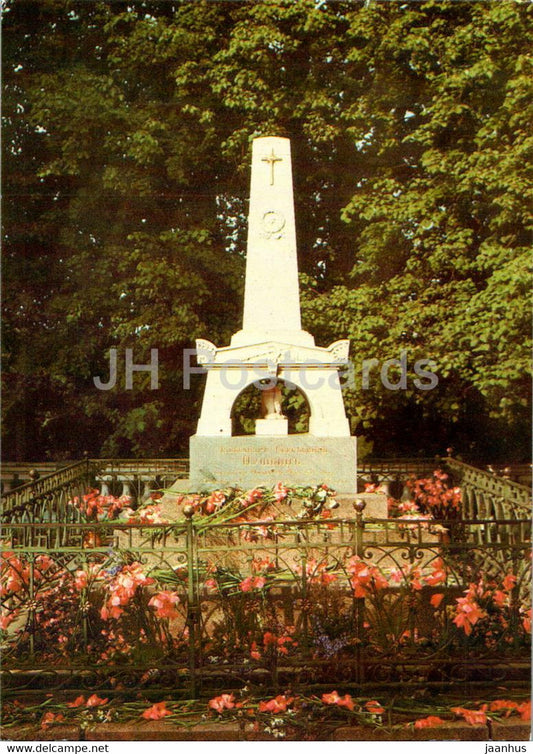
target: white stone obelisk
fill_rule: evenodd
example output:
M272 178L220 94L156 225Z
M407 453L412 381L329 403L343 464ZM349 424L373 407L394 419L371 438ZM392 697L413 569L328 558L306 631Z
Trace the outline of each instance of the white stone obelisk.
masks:
M290 144L289 139L278 137L259 137L253 141L246 270L243 328L232 337L231 346L239 346L271 340L298 345L314 346L314 337L301 329L295 219Z
M195 489L207 489L228 486L255 486L280 481L304 485L325 483L344 493L356 493L356 438L350 436L350 426L345 410L339 373L348 363L349 340L339 340L326 347L316 346L312 335L301 328L296 237L290 146L288 138L260 137L253 140L244 309L242 329L233 335L229 346L218 347L209 340L197 339L197 359L207 372L202 408L195 435L190 439L190 479ZM244 437L232 436L232 408L239 394L251 384L261 391L261 417L255 421L255 434ZM281 385L297 387L308 401L309 425L307 433L290 434L283 408Z

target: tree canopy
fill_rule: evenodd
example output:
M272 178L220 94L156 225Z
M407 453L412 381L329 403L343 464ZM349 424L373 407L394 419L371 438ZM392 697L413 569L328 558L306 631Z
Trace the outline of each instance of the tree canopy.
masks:
M530 68L531 8L527 2L403 2L292 0L225 1L205 0L6 0L4 15L4 455L13 460L77 457L85 450L94 455L155 456L185 454L199 414L203 380L192 376L190 390L183 390L183 350L204 336L223 346L241 325L251 138L279 134L292 140L303 323L322 346L345 336L351 340L353 379L344 394L353 432L368 438L377 456L441 452L450 444L471 460L525 460L529 451L530 267L528 225L528 159L531 148ZM128 347L136 364L149 363L151 348L159 351L159 389L151 390L149 374L135 374L133 391L124 387L124 350ZM406 360L408 378L393 391L380 378L380 368L388 359ZM439 383L429 391L415 386L414 363L429 358ZM96 390L92 376L107 377L110 349L117 349L119 370L115 389ZM365 383L362 362L378 360Z

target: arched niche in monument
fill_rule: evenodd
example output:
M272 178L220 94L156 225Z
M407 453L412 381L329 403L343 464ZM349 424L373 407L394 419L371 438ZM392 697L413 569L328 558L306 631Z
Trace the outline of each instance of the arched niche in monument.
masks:
M296 359L286 367L278 366L276 378L294 383L306 397L310 409L309 434L316 436L341 437L350 436L349 425L345 413L343 400L337 368L327 363L314 363L312 371L305 363L300 365ZM262 371L257 365L248 369L241 365L221 361L220 364L213 364L209 367L200 419L198 424L197 435L215 437L232 435L231 411L234 403L240 392L260 379L273 379L276 373L266 367ZM289 433L275 426L275 421L258 417L256 425L256 434L277 436ZM272 424L259 424L259 422L272 422Z
M250 436L256 434L256 421L258 417L262 417L264 410L264 399L262 399L262 386L258 385L256 381L239 392L233 404L231 412L232 426L232 436ZM288 422L288 434L297 434L309 432L310 405L305 392L289 381L277 379L277 382L282 394L281 399L281 405L282 415L286 417Z

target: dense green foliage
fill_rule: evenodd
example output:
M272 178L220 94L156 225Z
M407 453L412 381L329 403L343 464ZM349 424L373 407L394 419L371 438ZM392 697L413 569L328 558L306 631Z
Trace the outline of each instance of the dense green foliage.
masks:
M345 394L353 431L374 441L375 455L438 452L451 444L471 459L525 459L529 449L529 275L526 168L531 141L528 126L530 9L525 2L332 2L265 0L257 2L8 0L4 15L4 401L5 455L12 459L75 457L81 453L154 456L184 454L198 414L204 380L193 376L191 390L182 389L182 351L204 336L223 346L240 325L251 138L265 133L292 138L304 325L322 346L342 336L351 338L355 385ZM416 359L433 359L440 384L433 390L417 390L410 370L405 389L385 390L378 376L382 363L403 353L411 370ZM124 390L124 348L132 348L135 363L149 363L151 348L159 348L160 389L151 391L149 375L135 374L133 390ZM92 377L109 373L108 349L119 349L118 387L105 392L95 389ZM366 389L360 376L363 359L379 359Z

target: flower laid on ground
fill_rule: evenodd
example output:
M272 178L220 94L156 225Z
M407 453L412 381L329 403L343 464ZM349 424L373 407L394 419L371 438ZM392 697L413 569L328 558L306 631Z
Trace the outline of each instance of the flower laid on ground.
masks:
M86 494L81 497L76 497L68 501L68 505L79 510L87 521L103 522L117 519L120 514L131 505L132 501L131 497L124 495L118 498L111 495L102 495L98 489L89 489Z
M172 714L172 712L166 708L166 703L165 701L153 704L152 706L141 713L141 715L144 719L151 720L159 720L167 716Z
M209 708L221 713L225 710L229 710L235 708L235 698L233 694L224 694L213 698L207 703Z
M286 711L288 706L294 701L294 697L287 697L284 695L279 695L268 701L260 701L258 708L259 712L280 713Z
M437 716L428 716L428 717L416 720L414 723L414 728L418 730L428 728L433 728L445 724L444 720Z
M82 695L77 697L74 701L66 704L67 707L71 708L75 708L86 705L85 704L85 697Z
M169 522L162 517L161 505L157 504L146 505L134 510L130 508L125 509L121 515L121 519L124 519L127 524L136 525L166 524Z
M108 698L101 698L94 694L87 699L86 703L86 707L90 708L93 707L102 706L108 703Z
M243 492L240 488L232 487L214 491L207 496L191 494L177 496L176 501L178 505L190 507L196 516L210 517L210 523L231 521L235 523L252 523L258 519L261 523L258 530L264 522L274 520L274 515L267 515L268 507L284 501L291 506L295 500L301 502L302 508L291 516L297 519L321 518L326 511L339 505L333 500L336 493L326 485L289 487L278 481L272 488L258 487ZM267 538L271 534L268 530L256 532L243 532L247 541L257 541L256 533ZM279 517L280 511L275 509L275 516Z
M61 713L54 713L50 711L44 714L41 720L40 727L45 730L51 725L54 724L60 723L65 721L65 716Z
M167 590L158 593L151 598L148 603L150 607L154 608L158 617L171 619L179 617L179 613L174 606L180 602L178 593Z
M255 488L245 493L242 499L242 503L243 507L253 504L260 500L263 496L264 490L259 488Z
M483 704L478 710L471 710L460 707L454 707L450 709L459 717L463 717L469 725L481 725L487 723L487 717L486 713L488 706L487 704Z
M362 711L367 713L365 722L378 726L382 724L381 717L385 711L383 705L375 699L366 701L361 709L357 701L348 694L341 695L335 690L322 694L321 698L293 695L288 690L274 697L261 700L247 698L237 702L234 693L225 693L215 697L208 702L208 709L221 715L228 720L236 720L244 707L246 716L254 726L254 731L272 733L275 728L281 729L288 725L285 731L289 736L301 732L303 724L308 731L316 721L328 724L336 720L342 725L340 716L333 711L337 708L342 708L358 716ZM530 719L531 705L529 701L521 702L505 699L497 699L490 702L477 702L477 709L453 707L449 710L472 726L485 726L490 718L496 719L507 718L511 715L519 715L524 722ZM53 711L48 711L42 715L40 724L43 729L68 720L87 720L86 709L98 708L107 702L94 694L86 701L81 695L64 707L78 710L66 717L56 703ZM140 718L151 721L161 720L174 713L167 706L168 702L162 701L147 706L148 702L140 700L128 703L126 713L130 715L132 720ZM13 719L35 720L35 708L33 704L22 704L18 699L5 704L4 724L11 725ZM415 730L433 729L445 725L450 717L443 718L434 713L407 723L395 725L394 728L409 727ZM205 717L205 703L199 701L187 703L186 726L195 715ZM111 710L98 714L98 719L112 720ZM121 700L118 696L114 702L115 711L121 707ZM249 691L246 686L242 691ZM94 713L89 718L94 719Z
M369 700L364 705L366 710L371 714L376 715L380 715L384 713L384 709L378 701L374 700Z
M352 698L349 694L346 694L342 697L340 697L337 691L334 691L330 693L324 693L321 698L323 703L328 704L334 704L340 707L345 707L351 711L355 710L354 709L354 702Z
M504 711L505 713L504 717L509 717L513 711L518 709L519 705L518 703L511 700L504 700L501 699L492 701L489 705L489 712L500 712Z
M274 486L273 491L274 497L277 502L280 502L287 498L289 492L289 488L285 487L280 481Z
M204 504L204 509L206 514L210 515L214 513L220 509L226 501L226 496L223 492L219 491L214 491L206 500Z

